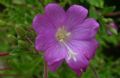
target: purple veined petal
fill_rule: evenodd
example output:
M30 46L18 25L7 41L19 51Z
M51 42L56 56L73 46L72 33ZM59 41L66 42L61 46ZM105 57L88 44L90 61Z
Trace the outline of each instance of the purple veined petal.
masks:
M50 65L56 62L64 59L66 55L67 51L66 49L63 45L58 43L57 41L56 43L55 43L48 48L45 52L44 57L48 64L49 65Z
M84 54L88 60L92 59L95 55L96 54L96 50L99 46L99 43L94 39L92 40L88 42L87 41L85 45L82 46L85 46L87 50L88 51L84 51Z
M38 35L36 38L35 42L35 46L36 50L41 51L45 51L47 49L56 42L54 35L54 32L50 32L49 35L44 34L46 33L41 34L43 33L39 34Z
M39 34L36 38L35 42L35 46L36 50L40 51L44 51L46 49L43 47L45 43L44 39L45 40L41 35L40 36Z
M89 60L93 58L95 54L96 49L98 46L98 42L97 44L96 40L92 39L94 40L84 41L72 40L69 42L67 42L67 44L71 49L73 53L74 51L75 56L74 54L74 58L69 59L70 56L68 54L66 58L65 57L67 64L68 62L69 67L71 67L76 73L77 71L77 75L78 74L84 71L85 71L89 64Z
M55 27L50 21L47 16L39 14L37 14L34 18L32 24L32 25L34 29L37 33L38 34L42 32L43 33L44 31L44 33L48 33L52 31L55 31ZM45 31L46 31L47 32L45 32Z
M66 15L65 26L67 26L70 31L74 26L81 24L87 16L88 12L88 10L82 6L78 5L73 5L67 10Z
M76 55L72 56L72 58L70 58L69 53L67 55L65 59L70 68L74 70L78 75L82 72L85 71L85 70L87 67L89 63L88 59L86 57L81 49L85 49L86 48L82 47L82 44L76 43L74 40L74 42L73 41L66 43L74 54ZM78 47L78 44L80 45Z
M50 22L53 22L56 27L62 26L66 16L65 13L64 9L62 7L55 3L52 3L48 4L45 8L45 14L50 18L48 19L52 21Z
M70 60L66 60L67 63L68 65L74 72L76 72L77 75L81 75L82 72L86 71L86 68L88 67L89 64L88 60L86 58L85 59L78 58L78 56L77 56L77 61L75 61L71 59ZM82 60L84 60L82 61ZM84 61L84 62L83 62Z
M75 26L71 32L71 36L69 36L73 39L82 40L88 40L95 37L99 27L99 25L96 20L92 19L93 18L89 18L87 19L81 24L77 26Z
M66 61L69 66L70 67L74 70L77 70L82 71L80 70L86 71L84 70L88 65L89 63L86 57L83 55L79 53L77 53L76 56L76 61L73 59L67 59L70 57L66 57Z
M55 42L55 36L56 30L53 24L48 20L46 16L42 16L42 17L39 15L38 14L35 18L35 20L33 22L33 27L37 33L37 36L35 42L35 47L38 51L42 51L46 50L48 46L52 44L52 42Z
M76 49L78 49L80 54L84 55L88 60L92 59L94 56L96 52L96 48L97 49L99 45L97 41L94 39L92 39L87 41L83 40L85 41L75 40L71 40L70 43L72 46L76 47Z
M61 63L62 65L63 60L59 60L61 61L58 61L50 65L48 65L49 69L54 72L55 71L56 71L59 66L60 68Z
M38 33L40 29L40 27L39 23L41 19L42 21L43 15L37 14L34 18L32 24L33 27L36 32Z

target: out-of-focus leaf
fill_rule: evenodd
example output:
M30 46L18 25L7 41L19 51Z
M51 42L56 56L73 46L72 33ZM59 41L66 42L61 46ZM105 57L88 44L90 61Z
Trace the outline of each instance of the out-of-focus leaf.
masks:
M111 12L115 10L115 6L111 6L113 7L104 7L102 11L103 14L106 14Z
M48 5L46 4L53 2L53 0L44 0L44 5Z
M87 0L91 5L99 8L103 8L104 2L103 0Z
M16 37L10 34L9 35L8 33L7 38L9 41L9 42L14 43L12 42L16 42L17 38L16 40Z
M93 18L98 19L98 15L94 7L90 7L89 12L89 16Z
M21 27L20 26L16 26L15 28L16 32L19 37L25 37L26 33L26 31Z
M111 28L110 30L113 34L117 35L118 33L116 29L115 28Z
M12 0L12 3L15 4L20 5L25 4L25 0Z

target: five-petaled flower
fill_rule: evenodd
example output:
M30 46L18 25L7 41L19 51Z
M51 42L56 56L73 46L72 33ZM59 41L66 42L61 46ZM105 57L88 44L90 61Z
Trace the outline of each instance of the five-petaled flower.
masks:
M79 75L84 71L85 71L89 63L89 61L94 55L98 44L95 38L96 33L99 27L99 25L96 20L95 20L91 18L87 18L88 10L82 6L78 5L73 5L65 12L63 8L58 5L54 3L49 3L45 8L45 13L43 14L38 14L34 17L33 22L33 27L37 34L37 36L35 42L35 48L39 51L44 51L44 57L51 71L55 71L61 64L64 60L65 60L70 68L71 68Z

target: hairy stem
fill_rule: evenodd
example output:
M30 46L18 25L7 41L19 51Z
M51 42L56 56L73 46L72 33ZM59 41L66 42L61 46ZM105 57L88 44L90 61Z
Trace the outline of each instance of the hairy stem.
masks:
M94 74L95 78L100 78L98 74L92 65L91 64L89 65Z
M47 63L48 62L44 61L44 73L43 78L48 78L48 68Z
M104 15L106 16L120 16L120 11L116 11L118 12L114 12L106 14Z

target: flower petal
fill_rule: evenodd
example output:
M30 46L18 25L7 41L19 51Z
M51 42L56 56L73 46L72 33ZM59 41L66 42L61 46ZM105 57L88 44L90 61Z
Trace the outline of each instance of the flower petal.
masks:
M92 40L85 41L71 40L71 45L77 48L78 50L79 48L79 52L82 54L89 60L93 58L95 54L96 50L97 49L99 45L97 41L94 39L90 39Z
M39 23L43 16L44 15L37 14L34 18L32 24L32 25L34 29L38 34L39 31L39 27L40 27Z
M66 52L67 52L65 47L61 44L60 44L57 42L55 43L48 48L45 52L44 57L48 64L49 65L50 65L65 58L66 54Z
M35 46L36 50L40 51L44 51L50 47L53 43L55 43L56 40L55 39L52 35L54 33L50 32L52 33L49 33L49 35L45 35L44 32L42 35L42 33L37 36L35 42Z
M71 68L78 74L86 70L83 70L87 68L85 67L87 67L89 63L87 59L84 55L84 54L81 53L79 49L76 49L76 47L71 47L71 48L76 54L75 59L77 60L75 60L71 58L70 60L68 55L66 58L65 58L67 63L69 66Z
M53 22L56 27L58 27L62 25L64 20L65 20L65 13L64 9L57 4L53 3L48 4L45 8L45 14L49 17L49 21L50 19L52 23Z
M95 37L99 27L99 25L96 20L89 18L87 19L81 24L77 26L73 27L72 26L71 37L72 39L76 39L83 40L90 39Z
M46 33L44 32L46 29L47 33L54 30L55 28L55 27L50 21L49 19L48 21L48 17L44 15L37 14L34 18L33 21L32 25L34 29L37 33L37 34L42 32ZM47 31L47 29L48 29L48 30Z
M85 71L89 63L89 59L90 61L91 57L92 59L95 53L96 47L97 49L97 45L95 41L96 40L84 41L73 40L69 42L68 45L72 50L75 54L76 53L75 57L73 57L77 60L71 59L70 60L68 55L65 59L66 59L66 61L71 68L76 72L78 73L76 74L79 74L84 71Z
M67 17L66 16L65 26L67 26L69 27L70 30L72 26L73 27L82 23L87 16L88 12L88 10L82 6L78 5L72 5L67 11L66 15Z
M58 67L62 64L63 60L61 60L59 61L54 63L50 65L47 66L49 67L52 72L53 70L53 72L57 70Z
M48 19L45 15L41 15L40 14L36 15L33 21L33 27L35 31L36 31L38 36L37 37L35 41L35 48L39 51L44 51L46 48L47 50L47 48L51 43L55 41L55 36L54 36L56 32L55 27Z

